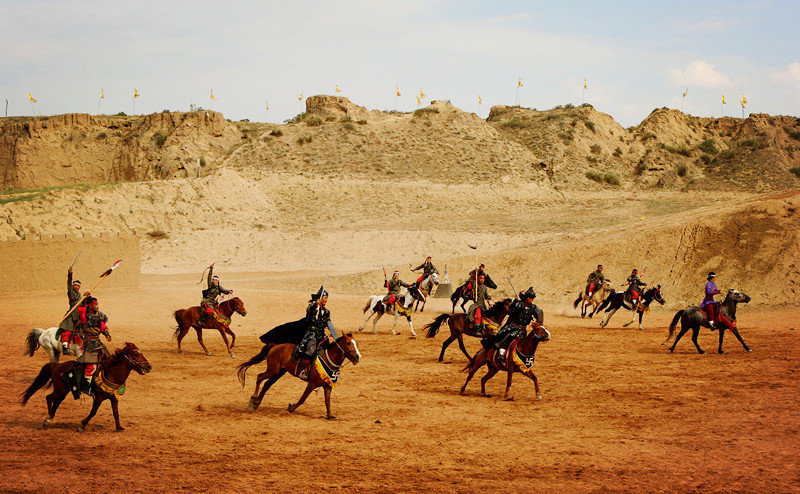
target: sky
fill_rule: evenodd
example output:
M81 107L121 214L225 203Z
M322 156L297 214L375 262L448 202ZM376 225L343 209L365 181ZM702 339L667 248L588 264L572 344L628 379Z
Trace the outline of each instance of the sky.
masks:
M516 105L545 111L559 105L589 103L626 127L639 124L654 108L667 107L704 117L742 116L741 95L748 101L744 112L800 116L800 1L553 1L399 0L188 1L0 0L0 95L0 116L49 115L68 113L133 114L189 110L193 106L222 112L227 119L281 123L305 110L305 97L322 94L343 96L368 109L410 112L435 100L449 100L454 106L486 118L493 105Z

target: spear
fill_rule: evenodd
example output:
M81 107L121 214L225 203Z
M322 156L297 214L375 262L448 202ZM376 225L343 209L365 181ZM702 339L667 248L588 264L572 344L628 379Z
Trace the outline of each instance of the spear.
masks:
M56 326L60 326L60 325L80 304L100 283L107 277L111 274L114 269L118 267L122 260L117 260L110 268L102 274L96 284L80 298L78 302L65 314Z
M477 280L479 268L478 253L478 242L477 239L474 246L469 244L468 245L470 248L475 250L476 255L476 259L475 278L474 282L475 286L473 288L473 298L477 299L476 298L477 294Z

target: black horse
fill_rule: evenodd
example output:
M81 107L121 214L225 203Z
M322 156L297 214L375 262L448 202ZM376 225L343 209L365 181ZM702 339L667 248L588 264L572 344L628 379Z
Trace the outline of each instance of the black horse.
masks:
M661 284L656 287L652 287L643 292L641 295L640 305L635 310L631 320L627 323L623 324L623 327L627 327L633 323L638 312L639 317L639 330L643 330L642 323L643 316L649 309L650 304L654 301L664 305L665 301L661 293ZM605 314L600 326L604 328L618 309L623 308L629 310L634 310L630 303L625 301L624 292L614 292L603 302L597 310L598 312L605 308Z
M713 329L719 331L719 344L718 353L724 353L722 348L725 329L730 329L748 353L752 351L745 343L739 334L736 323L736 307L739 302L748 303L751 299L748 295L733 289L729 289L725 298L721 305L720 315L717 328ZM681 337L691 328L693 332L692 341L700 354L704 354L697 341L700 326L710 328L706 315L700 307L694 306L677 312L669 327L669 335L662 345L666 344L674 335L678 320L681 322L681 329L675 339L670 351L672 353Z
M463 299L461 305L462 311L466 312L465 303L474 299L473 290L468 290L467 288L468 282L465 282L455 290L451 296L452 308L451 313L454 313L456 305L458 304L459 299ZM497 285L492 280L488 274L485 274L484 285L491 289L496 289Z

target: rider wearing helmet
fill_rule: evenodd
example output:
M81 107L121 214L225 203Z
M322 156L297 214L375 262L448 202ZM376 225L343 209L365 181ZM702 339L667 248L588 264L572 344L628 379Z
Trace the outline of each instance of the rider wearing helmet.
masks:
M79 317L78 331L83 342L83 354L77 359L78 363L85 364L84 375L85 379L81 382L81 391L91 395L91 382L96 365L99 361L99 353L103 351L104 357L109 357L110 353L105 346L99 339L99 335L103 334L108 342L112 340L106 324L108 317L100 311L98 301L94 297L88 296L77 310Z
M388 289L388 294L383 298L383 302L387 308L391 306L396 300L403 286L407 288L410 286L408 284L399 279L399 271L394 271L391 280L385 281L384 286Z
M62 353L69 354L69 344L72 337L75 326L79 323L79 314L77 310L73 310L71 314L59 324L59 330L61 331ZM67 292L70 310L78 303L81 298L80 289L82 283L78 280L73 280L73 270L71 266L68 270L67 287Z
M590 274L587 279L587 287L586 292L589 298L591 298L596 288L601 285L605 282L605 278L602 272L603 270L603 265L598 263L597 269Z
M418 266L410 270L415 273L417 270L422 269L423 273L417 280L417 285L421 284L424 279L430 276L434 273L438 274L438 270L432 263L432 259L429 255L424 262Z
M714 281L717 275L712 271L708 273L707 281L704 292L704 298L700 306L702 310L706 313L709 325L712 330L716 329L715 325L716 319L717 307L718 303L714 301L714 295L721 293Z
M498 351L501 361L505 358L506 349L513 340L525 336L527 326L534 320L538 319L540 310L533 302L536 297L536 293L531 286L526 292L520 292L510 306L507 320L505 325L495 334L481 341L482 346L487 350L494 348Z
M300 360L307 360L309 365L300 372L299 377L306 377L308 373L308 369L316 357L318 345L327 338L325 331L327 327L334 339L339 337L330 318L330 311L326 306L330 294L321 286L319 290L316 294L311 294L311 299L307 307L305 320L307 325L307 330L300 343L294 350L294 358L300 367Z
M625 292L628 296L630 301L634 308L638 305L638 299L641 289L647 284L640 280L637 269L633 269L631 275L627 279L628 287Z
M213 315L218 304L217 298L222 294L232 294L233 290L224 289L220 284L219 277L213 274L214 263L209 268L207 280L208 288L202 292L203 298L200 303L200 316L198 319L198 324L202 324L205 320Z

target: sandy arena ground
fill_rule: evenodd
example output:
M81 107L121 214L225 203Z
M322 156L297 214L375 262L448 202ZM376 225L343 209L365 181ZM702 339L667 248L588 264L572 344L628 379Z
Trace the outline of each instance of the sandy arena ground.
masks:
M378 334L354 333L364 360L357 366L346 366L332 395L332 408L339 421L326 421L323 392L315 392L293 415L282 411L299 397L306 384L287 375L272 388L255 414L245 408L261 365L251 369L244 389L235 378L234 367L260 350L259 335L275 325L301 317L312 287L295 292L279 291L280 274L227 274L225 281L247 305L248 317L234 316L232 327L237 334L236 359L228 357L219 334L206 332L205 341L214 356L204 356L193 332L184 341L185 355L179 356L172 335L171 311L197 303L196 276L145 276L140 290L98 289L102 309L111 316L112 349L129 340L137 344L154 366L147 376L132 375L119 407L125 432L115 434L110 405L106 402L83 434L76 432L77 423L89 413L90 401L65 399L50 430L42 430L47 390L38 392L23 409L17 399L47 359L42 349L31 358L20 353L28 330L56 323L67 298L59 291L5 296L0 301L4 321L0 341L0 410L4 419L1 492L154 492L178 490L193 492L302 492L336 490L351 492L544 492L787 492L799 490L800 424L799 398L800 354L796 328L800 309L765 314L753 304L739 308L740 331L754 351L747 354L729 332L725 337L725 355L716 354L717 334L703 329L699 342L709 353L698 356L687 336L671 356L662 344L674 309L656 307L645 319L645 331L620 327L630 315L617 313L607 330L597 328L600 321L576 318L574 312L541 299L553 340L539 347L535 367L544 399L537 402L531 381L517 373L512 388L515 401L502 401L506 375L500 374L488 383L490 398L479 397L479 373L462 396L458 392L467 375L460 372L467 360L453 344L441 364L436 361L446 333L425 339L421 327L450 306L446 299L431 299L425 312L412 317L419 337L413 340L404 321L398 324L401 336L390 335L391 321L381 320ZM367 296L333 294L329 303L337 329L355 332L363 320L361 311ZM467 337L468 350L477 351L479 341Z

